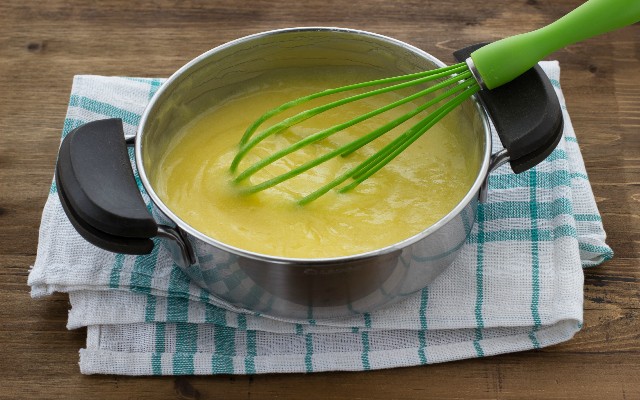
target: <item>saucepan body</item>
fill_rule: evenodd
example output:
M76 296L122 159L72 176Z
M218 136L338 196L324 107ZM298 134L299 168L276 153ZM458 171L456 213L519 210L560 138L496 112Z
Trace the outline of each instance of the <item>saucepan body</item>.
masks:
M179 129L218 102L233 94L235 86L272 69L344 65L368 66L388 71L390 76L441 67L445 64L419 49L397 40L367 32L330 28L302 28L266 32L237 40L214 49L196 58L171 76L151 101L143 116L137 132L135 148L136 164L143 184L152 201L154 218L161 223L177 226L190 244L195 263L183 268L200 285L224 301L238 308L283 318L332 318L364 313L403 299L428 285L453 262L471 230L475 219L479 191L488 174L491 145L489 124L482 108L472 99L455 111L455 118L467 118L473 129L461 134L479 160L475 180L465 197L442 219L419 234L387 247L354 256L320 259L284 258L262 255L231 246L207 236L184 221L158 196L152 184L154 174L163 173L156 167L172 137Z

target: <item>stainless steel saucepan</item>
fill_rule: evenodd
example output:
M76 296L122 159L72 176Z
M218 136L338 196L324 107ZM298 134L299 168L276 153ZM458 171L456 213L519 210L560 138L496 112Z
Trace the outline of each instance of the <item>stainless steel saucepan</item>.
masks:
M220 242L193 228L163 202L152 186L154 174L162 173L157 166L171 138L183 126L218 102L232 95L237 84L273 69L357 65L380 69L390 76L444 66L438 59L406 43L380 35L356 30L331 28L294 28L261 33L232 41L200 55L173 74L152 98L143 115L135 137L125 139L121 121L115 119L90 122L69 133L61 145L56 172L59 195L68 217L80 234L91 243L106 250L129 254L147 254L159 242L167 248L176 264L201 286L223 301L237 308L281 318L331 318L363 313L403 299L428 285L453 262L473 228L478 202L484 200L490 171L508 160L516 173L526 170L547 156L557 144L562 132L562 119L558 101L547 78L539 68L534 68L515 81L480 98L469 101L455 111L455 118L467 118L474 129L459 133L479 160L475 181L464 198L443 218L417 235L387 247L352 256L320 259L283 258L258 254ZM135 145L135 164L143 186L152 201L147 208L135 181L126 149L127 145ZM492 153L492 140L487 112L497 129L505 149ZM453 54L462 59L474 48L467 48Z

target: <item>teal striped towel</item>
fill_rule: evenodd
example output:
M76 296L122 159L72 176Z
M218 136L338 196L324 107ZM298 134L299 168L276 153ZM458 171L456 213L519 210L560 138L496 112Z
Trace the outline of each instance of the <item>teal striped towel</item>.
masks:
M605 235L560 87L558 62L543 62L543 66L556 89L562 105L566 125L563 139L548 159L530 171L515 176L506 165L491 175L488 204L480 205L476 225L456 262L433 284L396 305L356 317L331 320L281 320L254 314L240 314L190 281L179 269L173 266L162 245L146 256L126 256L102 251L84 241L65 218L53 184L43 213L37 257L28 280L35 298L57 291L70 293L69 329L87 326L87 348L80 350L80 370L84 374L163 375L196 374L241 374L375 369L425 364L539 348L568 340L581 328L583 300L583 267L594 266L612 257L612 250L604 243ZM62 135L90 120L113 117L123 118L126 134L134 134L144 107L163 81L159 79L76 76Z

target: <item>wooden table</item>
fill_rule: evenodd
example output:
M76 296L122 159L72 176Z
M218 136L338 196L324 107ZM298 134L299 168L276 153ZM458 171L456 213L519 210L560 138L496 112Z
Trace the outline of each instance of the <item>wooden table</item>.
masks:
M390 399L397 398L510 398L640 399L640 29L638 25L572 46L551 56L561 62L564 92L605 227L616 256L606 264L586 271L584 328L569 342L542 350L428 366L368 372L243 376L137 378L113 376L82 376L78 369L78 349L84 346L85 331L66 331L65 324L69 305L67 296L59 293L41 301L31 300L26 282L29 267L34 262L41 214L51 180L73 75L91 74L166 77L194 56L231 39L265 30L295 26L339 26L357 28L388 35L425 49L446 62L452 62L451 51L474 42L492 40L546 24L580 4L580 0L544 0L476 2L420 1L298 1L255 0L250 2L216 1L209 2L156 0L87 2L55 0L46 1L4 0L0 3L0 377L0 398L125 398L148 399L175 398L197 399L274 398Z

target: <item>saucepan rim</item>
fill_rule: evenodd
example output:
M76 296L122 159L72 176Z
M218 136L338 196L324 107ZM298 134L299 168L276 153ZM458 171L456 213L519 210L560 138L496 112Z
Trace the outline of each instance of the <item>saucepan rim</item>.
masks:
M328 264L334 265L344 263L348 263L378 256L401 250L428 237L459 215L462 211L477 195L489 172L492 139L488 116L475 97L471 98L480 117L485 138L482 162L472 185L463 198L452 210L439 220L420 232L399 242L370 251L347 256L318 258L300 258L273 256L250 251L224 243L201 232L179 217L160 199L150 182L143 164L142 138L150 116L165 93L190 69L219 52L233 46L274 35L310 32L320 32L343 33L353 35L360 35L401 47L442 67L447 65L425 51L399 40L386 36L362 30L333 27L295 27L262 32L239 38L216 47L194 58L171 75L153 96L143 113L136 132L135 149L135 161L140 179L152 202L175 224L190 235L211 245L236 255L274 264L317 266Z

